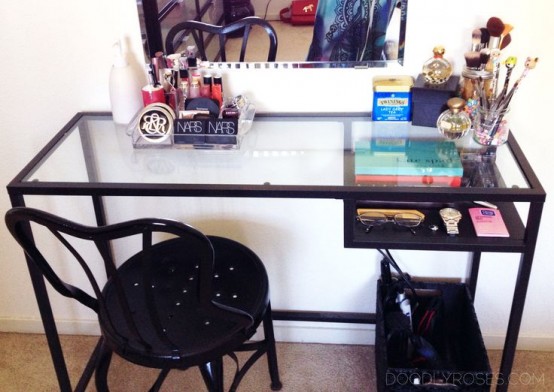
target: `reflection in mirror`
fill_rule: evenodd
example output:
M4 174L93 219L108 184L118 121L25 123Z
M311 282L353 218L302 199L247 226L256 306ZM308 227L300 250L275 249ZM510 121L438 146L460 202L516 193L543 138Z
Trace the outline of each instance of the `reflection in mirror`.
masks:
M265 10L265 15L259 15L268 20L276 30L279 42L277 57L278 66L309 67L384 67L390 62L403 64L403 60L407 15L407 0L319 0L315 25L293 25L282 21L268 13L269 2L257 3L262 0L137 0L143 41L147 58L152 58L156 52L164 52L164 42L168 31L173 25L186 20L199 20L207 23L220 25L254 13L254 9ZM248 41L249 49L245 62L265 62L264 56L267 52L267 39L262 30L258 31L254 27ZM233 47L240 48L239 40L230 39L226 46L229 61L233 61ZM208 53L210 46L214 47L212 61L219 62L212 37L206 36L205 43ZM186 46L192 38L185 35L182 39ZM281 0L290 4L291 0Z

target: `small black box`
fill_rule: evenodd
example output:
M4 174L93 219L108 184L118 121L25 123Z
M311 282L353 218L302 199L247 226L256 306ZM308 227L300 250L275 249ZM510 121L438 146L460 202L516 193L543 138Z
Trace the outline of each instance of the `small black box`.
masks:
M176 119L174 122L174 144L205 144L205 131L204 133L205 125L205 120L197 119Z
M193 119L176 119L174 122L174 144L181 144L201 145L206 144L231 145L237 145L238 141L238 118L222 119L218 119L210 117L205 118L201 117Z
M412 321L414 330L429 326L432 314L439 319L425 339L431 343L441 360L437 362L437 367L425 366L429 363L422 362L419 353L409 359L410 365L399 359L404 357L399 356L398 343L402 343L402 339L393 339L399 334L393 334L393 317L399 310L390 308L390 302L385 299L390 291L389 287L379 280L377 290L375 356L378 392L399 391L405 392L432 391L458 391L485 392L489 391L493 380L491 369L468 287L464 284L432 282L410 282L416 291L420 291L419 296L419 305L414 309L414 302L412 296ZM432 298L438 294L442 300L441 310L427 310ZM423 292L433 292L433 295L426 296ZM433 383L443 383L435 387Z
M446 83L439 85L434 85L426 84L423 75L420 74L412 88L412 124L420 126L435 127L438 118L441 113L448 108L446 102L457 94L459 83L459 76L452 75Z

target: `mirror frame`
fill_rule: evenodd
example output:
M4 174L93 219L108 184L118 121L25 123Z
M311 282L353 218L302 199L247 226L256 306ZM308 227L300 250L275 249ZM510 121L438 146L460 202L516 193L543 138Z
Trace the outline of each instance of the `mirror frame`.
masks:
M367 61L327 62L291 61L282 62L268 63L263 61L259 62L251 63L253 68L372 68L385 67L389 64L398 64L403 65L404 59L407 17L407 6L408 0L400 0L401 7L400 24L398 40L398 60ZM157 52L164 52L164 47L160 21L181 1L177 0L169 0L160 11L158 8L157 0L142 0L143 15L145 32L144 50L148 59L153 58ZM231 63L219 63L222 64L227 64L228 68L232 68ZM248 63L244 63L248 69Z

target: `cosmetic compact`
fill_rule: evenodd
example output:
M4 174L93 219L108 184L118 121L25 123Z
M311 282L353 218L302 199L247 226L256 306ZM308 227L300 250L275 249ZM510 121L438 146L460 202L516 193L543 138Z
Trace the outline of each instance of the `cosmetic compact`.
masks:
M209 112L209 114L215 118L217 118L219 114L219 108L218 104L215 100L208 98L201 97L199 98L187 99L185 103L185 110L203 110Z
M414 83L412 76L377 76L373 78L373 102L372 121L411 121L411 112L412 102L411 89Z

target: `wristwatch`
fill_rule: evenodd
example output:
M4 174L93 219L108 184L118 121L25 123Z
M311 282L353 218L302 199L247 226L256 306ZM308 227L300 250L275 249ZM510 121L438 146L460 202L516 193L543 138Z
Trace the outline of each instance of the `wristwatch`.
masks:
M458 223L462 217L461 212L453 208L444 208L440 210L440 215L444 223L446 228L447 234L451 235L455 235L459 234Z

